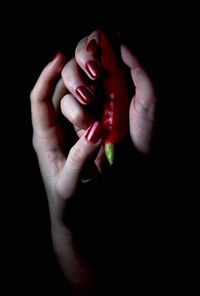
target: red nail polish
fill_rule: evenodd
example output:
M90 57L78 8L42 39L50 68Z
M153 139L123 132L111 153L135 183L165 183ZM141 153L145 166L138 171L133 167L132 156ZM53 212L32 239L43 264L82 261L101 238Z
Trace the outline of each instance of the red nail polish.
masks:
M86 63L86 69L91 77L94 79L98 78L101 74L101 72L102 72L100 67L99 66L95 61L90 61Z
M76 89L76 93L79 97L83 103L89 103L93 101L93 96L91 92L90 94L90 91L84 86L80 86Z
M97 43L95 39L91 39L93 40L90 40L87 46L87 51L89 52L93 51L91 52L96 52L97 50Z
M92 124L88 129L85 135L85 137L86 139L94 144L103 136L103 128L101 123L100 122L96 122Z

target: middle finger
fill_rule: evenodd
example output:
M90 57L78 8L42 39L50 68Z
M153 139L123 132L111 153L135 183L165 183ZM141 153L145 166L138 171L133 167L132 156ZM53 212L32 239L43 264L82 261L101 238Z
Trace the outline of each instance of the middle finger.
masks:
M62 71L62 76L64 83L66 87L77 100L82 104L87 105L85 104L89 104L93 101L94 97L94 94L95 90L94 86L90 85L89 84L84 77L84 76L81 69L74 58L72 58L65 66L63 70Z

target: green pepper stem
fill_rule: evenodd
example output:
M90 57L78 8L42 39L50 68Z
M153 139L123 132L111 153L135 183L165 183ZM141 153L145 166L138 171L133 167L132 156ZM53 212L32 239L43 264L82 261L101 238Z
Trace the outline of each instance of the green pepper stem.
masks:
M114 149L114 144L108 143L106 143L105 146L105 153L108 161L111 167L112 163L113 165L115 152Z

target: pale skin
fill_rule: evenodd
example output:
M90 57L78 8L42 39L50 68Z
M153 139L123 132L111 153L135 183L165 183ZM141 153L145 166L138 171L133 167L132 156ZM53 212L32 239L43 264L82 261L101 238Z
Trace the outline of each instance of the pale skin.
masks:
M66 63L65 59L62 53L58 53L54 59L44 68L37 81L31 93L31 108L33 131L33 145L36 152L48 199L52 231L52 238L54 247L62 270L76 295L93 295L95 288L95 277L91 267L84 258L82 258L75 248L73 242L73 233L69 227L63 222L63 212L68 203L75 195L80 182L81 175L85 166L90 158L96 155L95 164L98 170L102 172L102 165L104 161L104 154L101 146L103 134L101 123L96 121L95 118L84 109L84 106L95 100L95 82L101 74L101 65L95 54L95 50L87 50L87 47L91 40L95 40L95 43L99 46L98 32L95 31L84 38L77 44L74 57ZM150 153L152 137L155 122L156 100L154 88L150 79L143 68L132 53L125 45L121 45L121 57L123 62L129 67L132 80L136 90L130 104L129 115L129 124L130 136L133 144L138 151L142 153ZM74 127L79 139L66 155L64 152L64 145L68 135L65 134L58 120L57 114L60 110L65 117ZM86 65L88 61L96 62L97 68L88 72ZM81 97L76 91L79 86L85 86L87 90ZM90 80L83 79L85 74ZM60 76L61 78L57 84L55 82Z

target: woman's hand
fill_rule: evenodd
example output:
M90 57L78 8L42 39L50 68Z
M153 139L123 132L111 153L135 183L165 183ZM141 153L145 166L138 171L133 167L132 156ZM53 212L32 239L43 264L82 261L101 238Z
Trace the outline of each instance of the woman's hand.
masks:
M61 78L57 84L56 82L62 71L66 74L66 69L71 65L71 81L75 81L79 82L75 72L76 65L72 66L73 60L69 61L63 71L65 60L62 54L58 53L52 61L44 68L31 93L31 107L33 130L33 145L37 155L44 184L47 192L50 214L53 245L59 262L63 272L76 295L90 295L95 287L95 281L93 273L86 259L81 257L74 244L74 235L70 228L64 223L63 214L70 199L75 196L84 166L91 157L95 157L100 148L103 134L102 124L90 117L82 107L78 100L75 99L73 89L69 86L71 93L65 87ZM80 137L67 154L65 146L69 135L65 133L59 122L60 100L61 102L61 108L66 117L68 117L74 125Z
M101 76L103 72L99 57L100 47L98 30L94 32L80 41L75 50L75 57L66 63L62 54L60 53L56 56L52 62L48 64L42 72L31 94L31 100L33 128L34 132L33 137L33 144L37 153L42 174L48 194L58 195L67 198L73 195L80 179L81 173L89 158L100 150L95 161L96 166L101 172L105 156L102 149L100 149L101 143L100 139L103 135L102 125L90 114L85 110L84 105L90 104L94 101L97 88L95 83ZM122 60L130 68L132 80L135 87L135 94L131 101L129 113L130 133L132 141L136 148L141 152L145 153L150 150L155 119L156 98L153 86L150 79L147 74L128 48L122 44L121 49ZM78 142L72 147L67 157L64 145L67 138L57 120L60 106L63 114L73 125L79 138ZM60 74L62 74L62 80L55 84ZM86 131L90 125L90 130Z
M47 193L51 200L56 206L60 199L67 199L71 197L75 194L83 168L89 158L99 151L103 132L101 123L96 121L83 110L80 103L74 98L72 88L69 84L70 93L66 94L67 91L61 79L57 84L55 83L61 72L65 64L64 56L59 52L56 57L46 66L42 72L31 93L31 106L33 130L33 145L37 154L42 175ZM72 147L66 156L65 145L68 135L64 131L58 120L59 105L62 97L61 106L64 114L73 122L74 126L81 127L81 129L77 128L77 132L80 137L76 144ZM71 69L71 81L77 81L74 65ZM64 67L63 73L66 73L66 67L72 64L73 60Z
M130 135L135 148L142 153L148 153L151 148L155 123L157 101L153 85L150 78L147 73L128 47L125 45L121 45L121 57L123 61L129 68L133 85L135 88L135 93L131 100L129 111L129 119ZM83 104L86 103L91 103L95 95L95 85L91 83L100 78L104 70L101 65L100 58L101 51L98 31L95 31L88 36L82 39L78 44L75 51L75 58L70 63L66 65L62 73L63 80L66 86L71 92L77 100ZM66 112L66 116L70 117L66 109L68 108L63 108L63 112ZM83 73L89 78L89 82L85 80ZM74 73L73 77L77 77L75 80L71 79L72 73Z
M132 98L129 111L129 115L130 133L132 141L137 150L142 153L148 153L151 149L152 145L154 128L155 128L156 110L157 101L155 93L154 87L148 75L139 62L130 50L125 45L121 45L121 55L124 62L129 68L131 73L132 81L135 87L135 94Z
M84 170L92 162L100 173L103 169L103 165L105 161L105 155L102 146L104 131L102 125L92 114L88 113L86 105L91 105L95 101L98 90L98 81L103 75L103 71L99 56L100 49L98 30L94 32L80 41L75 50L75 56L66 63L63 53L58 53L55 57L42 71L31 93L31 107L33 130L33 145L37 155L41 172L48 198L52 231L52 239L56 253L64 274L74 290L76 295L90 295L95 288L95 278L90 265L80 254L75 247L73 231L63 222L63 213L68 203L75 195ZM156 98L153 86L147 74L127 47L122 44L121 49L121 56L123 61L129 68L131 72L132 82L135 87L135 94L131 101L129 112L129 118L130 136L135 147L142 153L146 153L150 150L155 119ZM60 112L73 126L78 138L77 142L67 151L66 143L71 135L67 133L60 122Z

